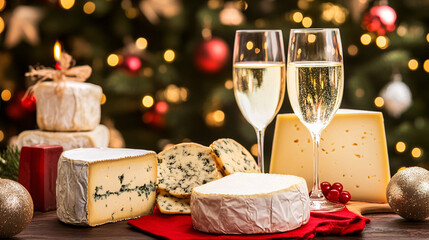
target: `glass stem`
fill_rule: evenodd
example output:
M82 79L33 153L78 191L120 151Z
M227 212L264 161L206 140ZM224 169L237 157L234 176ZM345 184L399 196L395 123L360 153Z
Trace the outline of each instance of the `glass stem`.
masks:
M265 129L256 129L257 138L258 148L258 165L261 170L262 173L265 173L264 168L264 133Z
M324 198L323 194L320 187L319 170L319 152L321 133L319 132L313 132L311 133L313 140L313 146L314 162L313 166L314 166L313 182L312 192L310 196L311 199L317 199Z

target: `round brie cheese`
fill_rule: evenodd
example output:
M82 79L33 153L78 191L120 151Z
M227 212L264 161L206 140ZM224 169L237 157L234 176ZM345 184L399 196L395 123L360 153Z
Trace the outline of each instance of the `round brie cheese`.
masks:
M300 227L308 222L310 217L310 202L306 183L305 179L296 176L288 175L253 173L236 173L215 181L194 188L191 197L191 214L194 228L203 232L225 234L253 234L283 232L292 230Z

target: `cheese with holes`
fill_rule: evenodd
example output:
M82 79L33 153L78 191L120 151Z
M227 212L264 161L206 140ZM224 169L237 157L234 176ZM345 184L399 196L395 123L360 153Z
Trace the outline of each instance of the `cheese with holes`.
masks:
M33 90L37 100L36 104L37 108L37 123L40 129L54 131L86 131L93 130L100 122L101 111L100 106L100 102L102 94L102 87L89 83L66 81L58 84L55 82L43 82L37 85ZM60 87L64 87L60 91L59 90Z
M63 152L58 163L58 174L56 186L57 210L58 218L65 223L77 225L96 226L101 224L134 218L149 214L153 211L156 195L156 181L157 171L156 154L152 151L128 149L98 148L82 148Z
M69 150L77 148L86 148L103 147L107 147L109 142L109 131L107 127L100 124L94 130L86 132L55 132L36 130L29 130L21 132L18 137L17 142L18 147L27 146L38 144L57 145L61 145L64 150Z
M331 122L322 133L319 153L320 181L327 181L331 183L338 182L342 183L345 190L349 191L353 200L375 202L386 202L386 188L390 178L390 171L382 112L355 110L344 110L340 109ZM310 133L307 129L294 114L279 114L277 118L275 129L270 172L282 174L292 174L305 178L309 189L313 186L313 145Z
M298 228L308 222L310 217L309 200L308 192L305 180L299 177L290 175L251 173L236 173L214 181L194 188L191 197L191 212L193 227L198 230L203 232L223 234L250 234L284 232Z

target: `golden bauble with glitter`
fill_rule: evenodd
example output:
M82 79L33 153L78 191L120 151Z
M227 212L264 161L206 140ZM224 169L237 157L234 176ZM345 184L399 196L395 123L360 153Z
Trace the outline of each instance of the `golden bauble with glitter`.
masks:
M27 190L23 186L17 182L12 180L4 179L0 179L0 238L9 238L21 232L29 224L32 219L33 215L33 202L31 197Z
M395 212L405 219L416 221L421 221L429 217L429 171L420 167L411 167L400 171L393 176L388 185L386 193L388 202L394 212Z

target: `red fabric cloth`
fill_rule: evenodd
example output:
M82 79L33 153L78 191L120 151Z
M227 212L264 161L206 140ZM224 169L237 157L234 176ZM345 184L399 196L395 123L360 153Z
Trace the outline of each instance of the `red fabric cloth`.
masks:
M149 234L170 239L278 239L311 239L318 235L343 235L362 231L366 223L370 223L370 219L355 214L346 209L332 213L312 213L309 222L305 225L297 229L288 232L267 234L243 235L225 235L209 234L197 231L192 226L192 220L190 215L169 215L160 213L157 208L152 215L148 215L135 219L126 221L131 225Z

